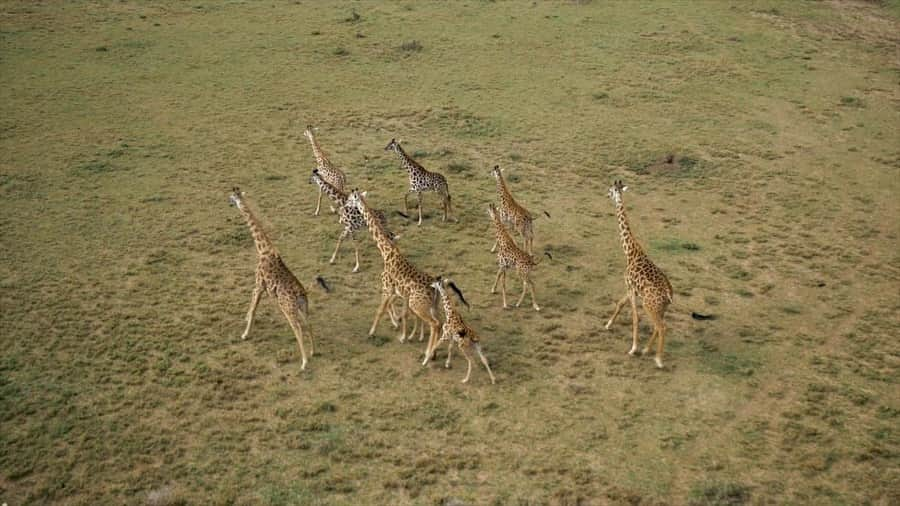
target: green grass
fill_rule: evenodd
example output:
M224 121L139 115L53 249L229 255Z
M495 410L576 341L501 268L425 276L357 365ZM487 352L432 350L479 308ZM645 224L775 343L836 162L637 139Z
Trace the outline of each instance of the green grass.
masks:
M900 2L882 2L467 2L313 2L101 3L6 1L0 9L0 347L0 503L17 504L874 504L898 502L897 374L900 265L897 61ZM362 270L354 275L351 245L328 264L340 227L333 213L312 216L316 194L307 177L315 162L302 130L317 125L320 144L401 235L400 248L422 270L452 276L473 306L462 315L478 331L498 382L494 386L477 360L467 385L462 354L421 367L422 342L399 343L388 322L368 336L380 292L381 259L367 234L358 234ZM603 327L623 289L624 260L608 187L624 178L630 227L676 290L667 314L666 369L658 372L649 357L631 357L631 308L607 331ZM240 340L253 283L255 251L248 229L226 197L233 185L245 189L288 265L308 290L317 353L301 373L296 341L272 300L262 300L249 339ZM526 307L504 310L490 288L497 268L485 209L497 192L488 170L499 163L516 198L535 216L535 250L552 252L533 272L540 314ZM425 166L447 176L459 223L441 223L437 197L426 194L421 228L397 215L408 182L395 157L382 148L395 137ZM641 312L640 342L650 337L650 320ZM521 287L514 274L507 285L513 303ZM717 316L708 322L691 319L691 311Z

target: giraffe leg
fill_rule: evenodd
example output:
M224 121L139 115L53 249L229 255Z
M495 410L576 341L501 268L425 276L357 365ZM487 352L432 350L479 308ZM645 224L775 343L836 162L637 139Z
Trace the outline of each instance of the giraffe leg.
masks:
M651 335L648 341L644 347L641 351L641 355L646 355L649 351L657 337L658 333L658 327L654 324L653 330L651 331Z
M504 269L501 281L501 289L503 306L504 310L508 308L506 293L507 292L506 283L506 272Z
M314 216L318 216L320 212L320 209L322 197L322 192L321 187L319 190L317 202L315 211L314 212Z
M355 252L355 265L352 271L354 273L358 273L360 266L359 249L359 245L354 235L351 232L351 239L352 239Z
M309 323L307 315L302 311L298 310L299 317L298 320L301 329L305 329L304 333L307 337L309 341L309 345L310 349L309 355L311 358L314 354L314 345L313 334L311 326Z
M624 295L621 300L616 303L615 307L614 312L605 325L605 329L609 330L619 313L623 305L629 300L630 296L630 291Z
M491 292L492 294L496 293L496 289L499 282L504 269L501 266L498 271L496 276L494 285L492 287Z
M632 347L628 353L630 355L634 355L638 348L639 317L637 309L636 296L633 292L630 295L630 299L632 310L633 336L633 343Z
M472 368L472 364L471 357L465 346L460 346L460 350L461 350L464 356L467 361L467 370L465 378L462 381L462 383L467 383L469 380Z
M540 311L540 307L537 304L535 299L534 286L533 282L529 277L528 281L528 285L531 296L533 307L536 311Z
M451 200L448 192L445 191L441 193L443 204L444 215L443 220L445 222L452 218L451 209Z
M407 338L407 322L409 318L409 313L407 304L405 300L401 298L402 303L404 304L404 308L401 314L401 334L399 338L399 343L404 343ZM413 325L415 326L417 324L413 316Z
M329 261L329 264L334 264L338 256L339 251L342 241L349 235L349 231L346 229L339 235L337 242L336 247Z
M393 297L388 307L388 314L390 318L392 326L395 328L399 328L399 322L400 324L399 316L395 307ZM383 301L385 297L392 297L393 293L393 288L386 283L383 277L382 298Z
M391 301L393 296L383 294L381 303L376 313L375 318L369 332L369 337L375 334L376 327Z
M499 240L497 239L495 239L495 242L490 250L491 253L495 252L498 245Z
M484 355L482 351L479 343L475 343L474 347L482 362L486 368L488 372L491 379L491 383L495 385L495 378L490 367L489 363L487 359Z
M303 334L301 326L296 317L295 309L286 303L280 304L282 311L293 331L297 340L300 349L302 362L301 363L301 370L305 370L307 363L307 357L303 343Z
M434 354L437 345L440 323L431 313L432 302L430 298L424 295L418 294L410 295L409 303L410 309L423 321L423 325L428 324L430 328L430 332L425 355L422 365L426 366Z
M260 300L263 290L262 284L258 282L254 288L249 310L246 317L246 326L241 338L243 341L248 336L258 304Z
M655 363L658 368L663 368L662 358L664 346L665 335L667 328L664 319L664 313L660 311L655 311L651 313L651 317L653 320L654 328L654 332L657 338L657 345L656 354L654 358ZM645 353L650 348L649 343Z
M451 366L451 359L453 344L454 344L452 339L448 339L449 344L448 345L447 358L445 362L445 368L450 368Z
M395 308L393 301L388 307L387 311L389 317L391 321L391 325L395 328L399 328L399 317Z
M418 192L417 195L418 217L418 221L417 225L421 225L422 223L422 204L423 196L422 192Z
M409 214L408 207L408 197L411 192L412 194L412 190L408 190L406 194L404 196L404 214L408 215Z
M517 302L515 306L518 307L520 306L522 301L523 301L527 291L528 287L528 282L527 278L523 277L522 282L523 282L521 295Z

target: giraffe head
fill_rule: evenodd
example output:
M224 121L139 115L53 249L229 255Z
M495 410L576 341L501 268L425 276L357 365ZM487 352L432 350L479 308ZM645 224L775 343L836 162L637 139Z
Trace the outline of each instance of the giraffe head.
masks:
M347 197L346 205L351 208L354 208L361 212L365 203L364 199L367 195L366 191L361 192L357 189L354 189Z
M246 193L242 191L237 187L233 187L232 192L229 198L230 205L234 206L241 210L245 209L244 197Z
M609 188L608 193L609 197L618 205L622 203L622 195L629 187L624 185L621 180L616 180L613 185L613 186Z
M488 208L488 213L491 219L494 220L498 219L498 213L496 208L493 203L489 203Z
M313 132L314 128L310 125L308 125L304 131L304 136L311 140L313 139Z
M438 293L443 295L444 291L444 281L442 277L441 276L437 276L434 282L432 282L430 286L435 289Z
M463 305L470 309L470 306L464 297L463 293L451 279L438 276L430 286L436 290L439 295L444 296L445 294L444 288L448 286L456 293Z
M492 169L490 173L495 179L500 180L502 176L501 174L504 170L499 167L499 165L495 165L493 169Z
M398 151L402 148L400 148L401 140L394 139L392 138L391 140L384 149L386 151Z
M309 183L314 184L318 184L318 183L321 179L318 168L314 168L312 171L309 181Z

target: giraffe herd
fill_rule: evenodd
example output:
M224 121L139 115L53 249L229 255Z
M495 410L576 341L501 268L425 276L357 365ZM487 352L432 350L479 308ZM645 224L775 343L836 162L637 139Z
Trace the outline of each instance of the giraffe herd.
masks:
M454 343L466 358L468 366L463 383L469 382L472 366L472 351L477 354L494 384L495 377L482 350L480 337L462 318L446 289L450 287L464 305L468 306L463 294L452 280L422 272L400 251L395 235L388 231L386 213L370 207L366 201L366 193L355 189L348 191L346 175L329 160L316 139L311 126L303 132L311 144L316 161L309 180L320 189L314 215L319 215L323 193L331 200L331 206L343 228L329 263L336 262L342 241L349 237L353 243L355 254L354 274L360 270L359 245L355 233L366 227L383 259L381 299L369 332L371 337L386 312L394 327L400 327L400 342L413 337L418 330L422 342L427 326L429 335L421 365L427 366L442 343L449 342L445 365L449 369ZM609 190L609 197L613 200L621 239L626 258L625 281L627 294L615 304L614 312L604 327L610 329L625 302L631 302L633 343L629 354L634 355L638 349L638 296L653 325L653 333L641 353L645 355L656 341L655 365L661 369L666 329L664 314L673 299L672 288L664 273L651 261L633 236L626 218L622 194L629 188L617 180ZM273 296L295 334L301 353L301 370L305 369L308 361L303 339L309 341L309 357L313 355L313 336L308 320L308 292L287 267L239 188L234 188L230 200L247 221L257 252L256 279L242 340L248 336L258 304L263 293ZM487 210L494 229L495 242L490 252L496 252L499 267L491 292L495 293L500 284L503 308L508 308L506 296L506 272L514 268L522 282L522 292L516 304L518 308L529 292L534 311L540 311L531 274L540 261L533 254L533 216L513 198L499 167L495 166L490 174L496 179L499 207L489 203ZM441 174L429 171L406 154L398 140L392 139L384 150L396 152L409 177L409 189L404 196L404 216L408 215L408 196L416 193L418 212L417 225L422 225L422 192L436 192L441 198L444 221L453 220L448 180ZM506 226L522 237L521 248L514 240ZM412 328L407 335L407 318L412 319ZM437 317L441 308L444 316L443 322Z

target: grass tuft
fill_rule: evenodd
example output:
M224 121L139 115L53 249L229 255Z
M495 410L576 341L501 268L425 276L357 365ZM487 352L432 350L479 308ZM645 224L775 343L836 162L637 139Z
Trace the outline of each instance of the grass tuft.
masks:
M417 40L413 40L406 42L402 43L399 47L400 50L407 53L419 52L424 49L423 45Z
M713 482L701 484L693 487L690 493L690 502L691 506L738 506L749 503L751 497L750 488L742 484Z

